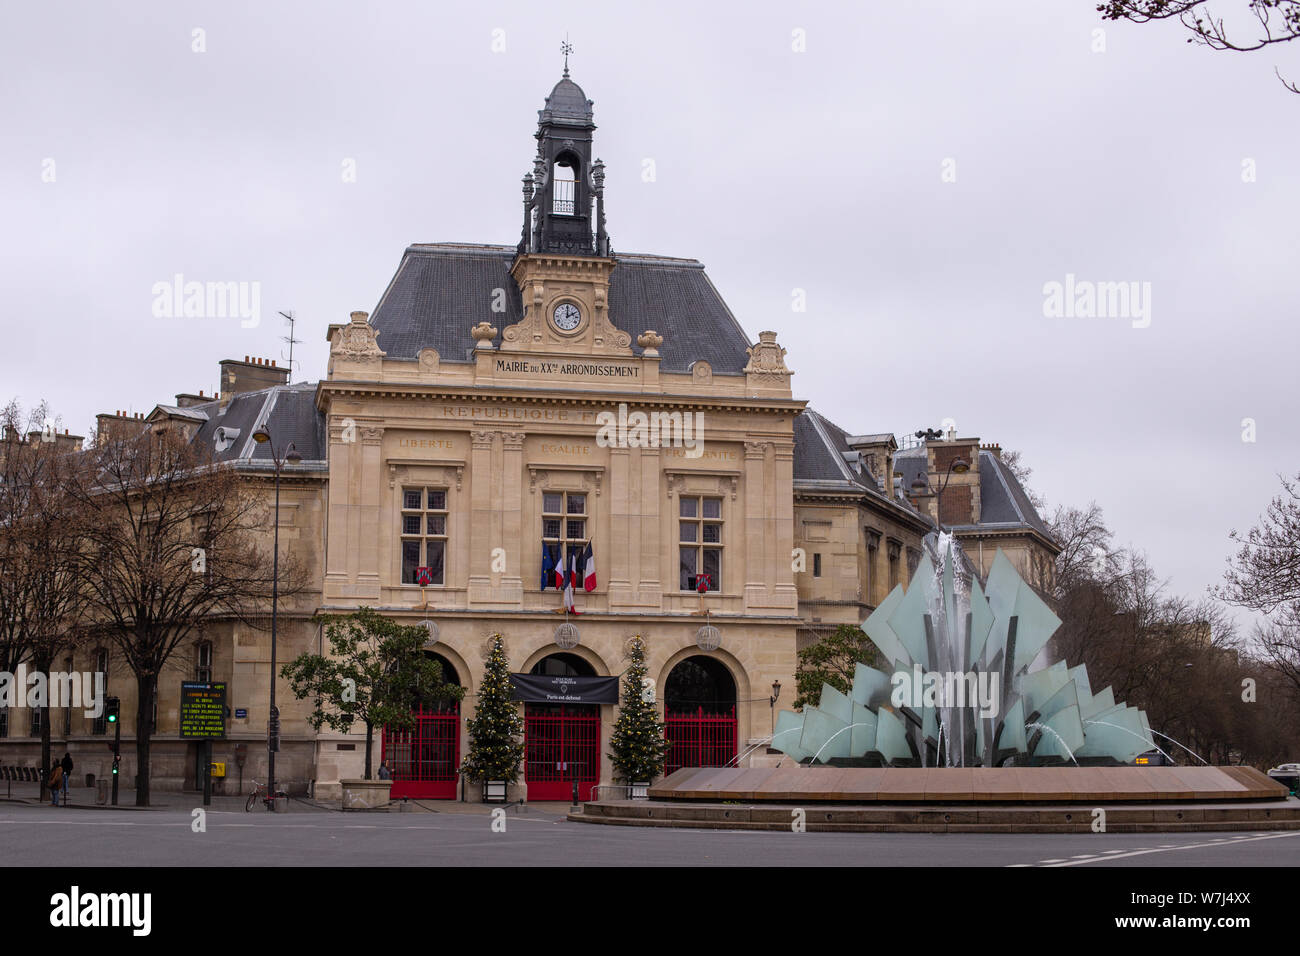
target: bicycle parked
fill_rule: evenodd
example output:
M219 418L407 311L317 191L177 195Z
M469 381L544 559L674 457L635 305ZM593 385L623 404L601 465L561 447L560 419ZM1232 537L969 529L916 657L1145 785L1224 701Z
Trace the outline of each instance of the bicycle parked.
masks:
M273 798L268 795L268 789L266 785L254 780L252 792L248 796L245 807L246 812L251 812L256 803L260 800L268 810L273 810ZM288 793L282 788L277 788L274 798L288 798Z

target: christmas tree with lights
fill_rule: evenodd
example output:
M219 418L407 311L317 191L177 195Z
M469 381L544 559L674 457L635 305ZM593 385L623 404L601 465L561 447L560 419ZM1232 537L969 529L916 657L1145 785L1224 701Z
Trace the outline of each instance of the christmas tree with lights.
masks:
M629 666L624 674L620 710L610 741L613 752L608 755L612 762L616 778L628 784L650 782L662 773L668 745L664 735L665 725L659 718L655 707L653 686L646 678L647 673L644 642L639 636L632 638L629 656Z
M508 661L500 634L494 636L482 684L478 693L475 713L469 722L469 751L462 764L461 772L474 781L505 781L513 784L517 779L524 750L522 721L517 703L513 700Z

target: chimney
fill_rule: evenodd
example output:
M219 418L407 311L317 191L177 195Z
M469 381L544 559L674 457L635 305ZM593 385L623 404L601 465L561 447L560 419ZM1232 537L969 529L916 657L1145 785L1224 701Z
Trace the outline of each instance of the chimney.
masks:
M55 435L57 446L60 451L78 451L82 450L84 440L84 436L71 436L66 428L63 433Z
M220 361L220 393L226 401L234 395L287 384L289 376L287 370L278 369L271 360L255 359L245 356L243 362L233 359Z
M176 396L176 406L180 408L187 408L202 404L208 403L214 400L213 398L204 396L203 389L196 394L192 393L178 393Z
M979 453L980 443L978 438L954 438L926 441L926 449L930 486L935 492L942 488L941 501L936 499L935 510L942 506L941 522L948 526L976 524L980 521ZM959 458L969 467L965 473L949 472L952 465Z
M96 431L98 436L103 439L114 440L140 433L140 423L136 417L122 410L118 410L113 413L101 413L96 416Z

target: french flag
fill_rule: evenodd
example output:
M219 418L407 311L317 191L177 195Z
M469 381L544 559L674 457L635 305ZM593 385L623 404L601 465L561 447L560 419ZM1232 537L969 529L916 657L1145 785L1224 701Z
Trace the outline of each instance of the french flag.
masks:
M567 573L564 588L564 596L565 606L570 613L577 615L581 614L574 605L574 591L578 578L579 553L575 550L568 550L567 555Z
M566 572L563 545L557 545L555 551L555 555L553 562L554 585L557 590L564 590L566 582Z
M593 548L589 540L586 546L583 558L584 564L584 572L583 587L586 592L591 592L595 590L597 585L596 570Z

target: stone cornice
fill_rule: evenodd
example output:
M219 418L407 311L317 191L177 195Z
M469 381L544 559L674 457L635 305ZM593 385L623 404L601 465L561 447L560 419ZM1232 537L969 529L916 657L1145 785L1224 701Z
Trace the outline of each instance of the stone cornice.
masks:
M696 395L644 392L601 392L589 390L574 390L464 386L413 385L409 383L390 383L347 381L321 381L318 386L316 406L324 412L326 395L371 398L385 397L419 401L449 401L488 403L521 402L536 405L559 405L609 408L622 402L632 406L652 408L656 406L797 415L807 404L807 400Z

